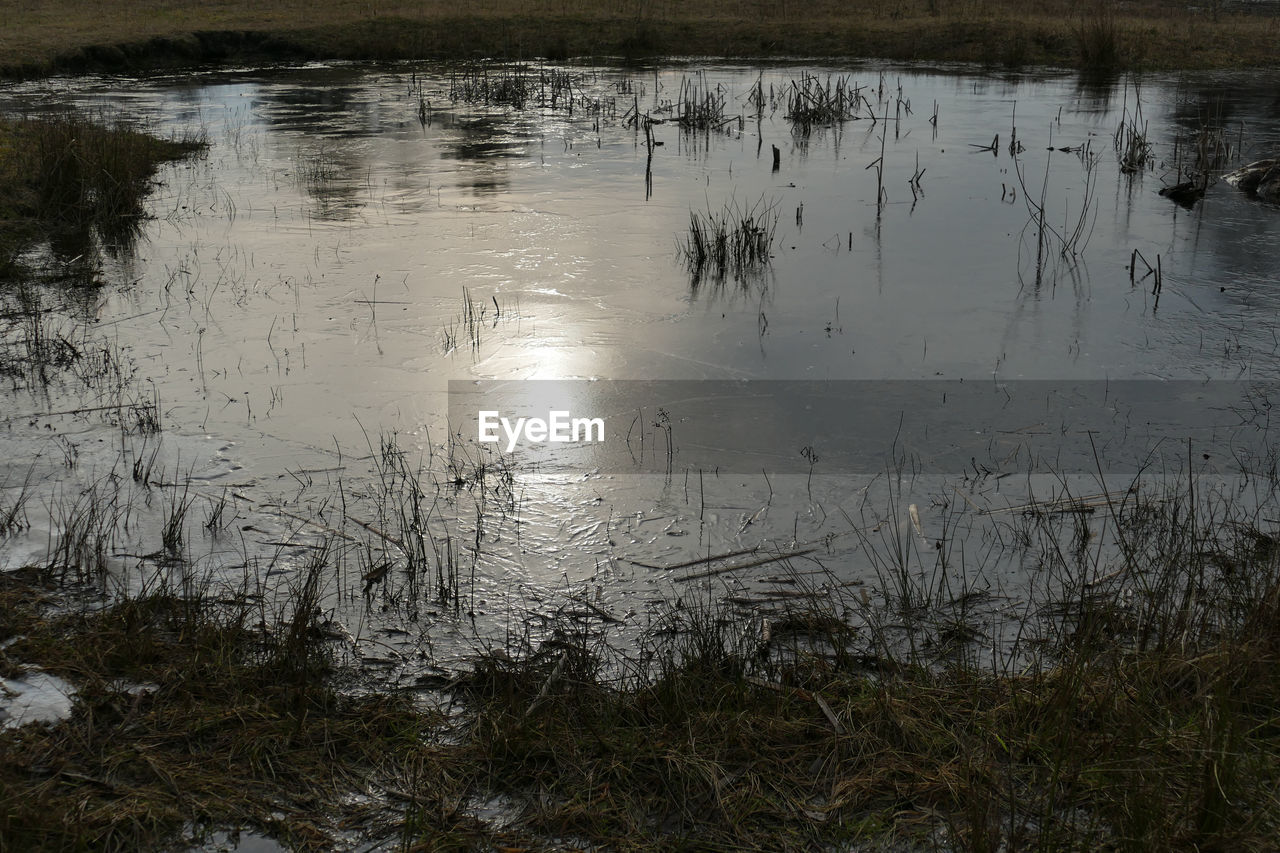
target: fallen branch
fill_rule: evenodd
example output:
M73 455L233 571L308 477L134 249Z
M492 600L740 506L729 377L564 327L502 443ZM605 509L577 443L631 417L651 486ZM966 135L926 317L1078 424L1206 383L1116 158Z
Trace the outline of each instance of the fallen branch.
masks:
M636 566L658 570L674 570L717 561L722 559L756 553L760 550L760 545L756 547L695 559L667 566L661 566L624 558L628 562Z
M683 576L674 580L681 581L686 581L708 577L743 569L780 561L813 553L818 548L808 548L772 555L756 560L740 563Z

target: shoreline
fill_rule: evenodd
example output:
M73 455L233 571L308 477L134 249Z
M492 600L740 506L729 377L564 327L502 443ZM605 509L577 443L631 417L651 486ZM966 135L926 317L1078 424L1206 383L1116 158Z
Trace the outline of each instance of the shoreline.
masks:
M624 61L675 56L714 56L725 59L856 59L916 62L962 62L999 68L1054 67L1103 72L1189 70L1277 66L1280 17L1267 14L1199 13L1158 4L1131 6L1118 15L1101 6L1083 14L1068 6L1029 13L1004 0L973 6L944 6L936 1L892 7L866 0L851 8L818 1L798 17L783 5L751 14L735 7L669 8L635 16L581 2L546 6L497 0L467 16L431 3L413 10L329 0L314 9L286 0L264 9L236 0L211 8L135 0L99 10L89 21L76 4L63 0L32 9L7 0L0 5L10 32L0 37L0 78L31 78L66 72L139 71L200 65L311 60L434 60L485 59L565 61L608 57Z

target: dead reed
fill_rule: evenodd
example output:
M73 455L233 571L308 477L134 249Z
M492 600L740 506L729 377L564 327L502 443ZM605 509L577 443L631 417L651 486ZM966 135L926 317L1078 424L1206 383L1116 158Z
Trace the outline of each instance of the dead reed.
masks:
M721 210L691 211L688 233L679 244L679 252L696 285L709 276L719 282L728 277L740 283L770 265L779 213L775 202L766 202L762 197L746 207L731 199Z
M0 183L4 190L0 218L4 225L0 247L11 264L16 254L33 240L52 232L95 234L109 251L127 250L133 243L144 215L143 199L150 188L150 181L160 163L192 154L204 144L197 136L164 141L123 122L66 113L0 122L0 137L6 141L0 161Z
M744 121L741 115L727 115L727 92L720 86L711 86L700 73L692 78L682 78L680 88L675 107L676 111L675 120L683 131L706 133L714 131L723 131L735 125L741 130Z
M465 65L451 72L448 97L452 103L503 106L519 111L534 107L573 114L577 110L587 112L597 112L603 107L582 93L577 74L564 68L518 64L481 62ZM424 102L420 102L420 118L425 122L426 112Z
M788 90L786 118L792 124L793 132L808 136L815 127L830 126L856 118L861 106L865 104L870 114L871 106L862 93L862 89L851 78L842 76L828 77L825 82L815 75L806 74L798 81L792 81Z
M1132 115L1126 106L1119 125L1113 137L1113 143L1119 159L1121 174L1132 175L1147 171L1154 166L1153 147L1147 137L1147 124L1142 116L1141 101L1137 100Z

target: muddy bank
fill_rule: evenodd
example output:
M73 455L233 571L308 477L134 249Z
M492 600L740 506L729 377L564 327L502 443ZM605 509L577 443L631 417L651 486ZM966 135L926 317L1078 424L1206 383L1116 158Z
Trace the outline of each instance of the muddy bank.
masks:
M304 46L287 37L252 31L202 31L168 36L156 36L146 40L104 44L91 44L56 55L48 67L35 64L4 68L7 76L37 76L50 70L64 72L123 71L240 61L260 61L265 62L307 58L309 54Z

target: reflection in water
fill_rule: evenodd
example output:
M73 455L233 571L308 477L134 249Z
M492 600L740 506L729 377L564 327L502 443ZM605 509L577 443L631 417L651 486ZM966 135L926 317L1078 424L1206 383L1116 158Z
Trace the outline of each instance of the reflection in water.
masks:
M521 128L513 117L504 115L472 115L446 114L441 123L442 137L439 151L441 158L459 161L459 169L455 172L458 186L468 188L477 195L489 195L502 192L508 187L507 160L527 157L531 141L522 134L534 129L530 126Z
M135 256L108 263L109 286L80 299L80 311L130 350L163 409L167 460L259 504L328 509L340 484L353 501L373 493L370 465L383 434L396 434L406 454L441 469L461 458L444 416L448 380L556 378L797 379L1231 378L1280 376L1272 319L1280 309L1280 215L1219 184L1188 212L1158 195L1208 115L1232 141L1232 159L1280 149L1280 77L1274 74L1149 77L1136 88L1155 161L1149 170L1123 177L1111 139L1135 106L1134 80L1079 80L1067 74L991 76L913 68L708 67L704 79L742 113L753 85L781 93L804 71L860 76L870 102L892 108L797 138L778 104L726 132L686 138L674 124L671 104L688 69L582 69L578 84L593 98L616 101L615 119L489 106L433 108L419 121L420 100L448 104L448 70L343 67L147 78L126 88L110 79L10 85L0 100L32 111L73 104L119 108L167 130L201 125L213 144L206 160L165 170ZM490 601L592 579L641 592L649 578L619 568L618 549L668 563L688 554L827 536L848 501L883 497L866 483L748 483L725 476L647 481L587 471L577 478L521 477L519 518L477 532L473 506L453 492L436 508L465 542L484 540L475 584ZM779 232L766 267L748 277L692 282L676 251L692 210L717 210L732 200L776 205ZM1162 293L1128 273L1135 250L1164 270ZM23 413L90 409L96 401L23 403ZM856 575L860 564L849 546L832 546L831 562ZM82 472L94 444L116 449L79 422ZM48 452L38 425L14 458ZM629 108L651 116L652 146L639 124L621 120ZM1012 468L983 480L984 487L1010 490ZM54 248L65 257L84 253L84 238ZM778 452L793 456L808 444L783 437ZM655 441L653 412L636 419ZM284 541L291 531L274 528L264 542ZM723 425L727 447L739 425Z
M325 220L340 221L354 218L362 205L362 188L356 180L359 172L368 166L360 161L360 148L345 149L327 141L314 142L300 142L295 161L294 176L301 187L315 203L313 210L317 217Z
M608 342L602 363L645 371L673 366L665 356L647 365L615 348L654 311L665 353L683 362L778 376L811 371L984 373L997 365L1033 373L1060 369L1062 350L1139 373L1172 363L1213 370L1202 358L1153 358L1150 353L1181 346L1182 333L1129 294L1115 291L1134 248L1162 259L1169 282L1212 288L1162 301L1162 311L1198 314L1264 281L1276 265L1267 245L1275 223L1247 200L1216 186L1187 214L1155 193L1176 179L1206 124L1222 129L1234 160L1272 151L1280 140L1280 103L1271 82L1201 74L1135 80L1005 74L991 77L910 69L864 72L867 96L896 105L890 132L867 118L800 136L792 134L778 97L743 127L690 140L665 121L684 71L593 71L575 85L600 89L592 97L625 101L658 120L650 148L636 126L539 110L476 106L431 108L419 123L419 102L447 104L448 77L342 67L211 74L203 81L156 79L123 95L111 86L12 88L10 99L114 105L177 125L197 114L215 142L208 169L157 203L187 238L186 215L213 226L195 196L225 194L238 219L215 230L218 239L263 243L311 220L361 229L360 240L382 246L377 254L339 253L340 270L311 261L281 273L296 278L341 275L364 264L424 274L433 284L412 297L437 318L462 287L545 299L544 289L561 294L555 321L582 327L567 339ZM766 198L787 214L772 266L769 354L742 364L714 348L723 333L759 338L760 305L738 305L723 318L734 330L705 328L695 335L661 323L660 301L628 294L676 294L683 285L672 247L691 210L735 198ZM846 315L860 318L865 345L854 358L828 363L803 337L824 328L837 298ZM1150 171L1120 178L1110 138L1137 106L1155 154ZM741 111L758 76L768 91L782 92L803 69L710 69L704 75ZM1073 232L1084 211L1091 226L1085 251L1045 251L1046 234ZM873 168L883 138L885 206L876 216ZM415 240L413 251L386 254L387 241L403 236ZM652 156L653 197L642 203L644 174ZM728 288L703 289L699 300L730 297ZM783 155L779 173L769 171L769 154L776 146ZM1046 305L1028 328L1027 300ZM933 354L922 361L908 357L931 339ZM69 258L82 253L83 240L60 248ZM301 220L294 221L295 192L306 200ZM1142 355L1127 344L1138 330L1145 342ZM906 185L917 169L924 175L918 187ZM637 351L652 351L647 333Z

